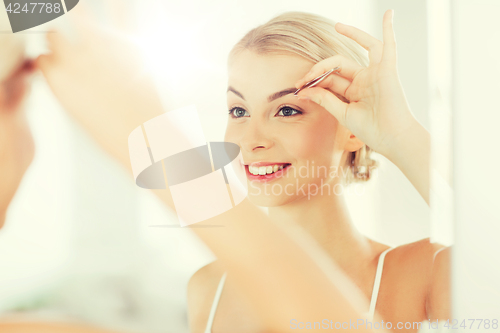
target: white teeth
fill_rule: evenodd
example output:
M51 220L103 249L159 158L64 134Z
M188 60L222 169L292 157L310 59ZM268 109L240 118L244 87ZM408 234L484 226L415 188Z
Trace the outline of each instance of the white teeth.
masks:
M259 173L259 169L258 167L250 166L249 167L249 172L254 175L258 175Z
M282 165L274 165L264 166L258 167L249 165L248 168L249 172L253 175L262 175L271 174L278 171L283 169L285 167Z

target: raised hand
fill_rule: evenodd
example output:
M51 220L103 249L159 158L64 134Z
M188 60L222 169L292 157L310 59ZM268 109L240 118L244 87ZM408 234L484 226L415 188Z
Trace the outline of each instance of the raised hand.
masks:
M309 73L295 84L298 89L312 79L333 68L339 67L338 74L332 74L316 86L304 89L297 94L299 99L308 99L320 105L333 114L339 122L372 149L386 157L398 166L412 183L427 203L429 203L430 136L426 129L417 121L411 112L398 76L396 44L393 28L393 10L387 10L383 17L383 42L354 27L338 23L334 26L338 32L354 40L369 52L369 66L364 67L341 55L332 56L314 65Z
M33 72L33 65L31 61L27 60L5 80L0 83L0 182L0 227L3 225L6 211L8 206L18 187L24 173L32 161L34 154L34 142L23 110L25 97L29 90L30 86L30 79Z
M366 144L376 151L387 156L392 154L395 147L393 143L406 133L410 127L414 126L416 121L411 112L398 77L396 43L393 28L393 11L389 10L385 14L383 20L383 42L354 27L338 23L334 26L338 32L354 40L369 52L369 67L364 67L342 55L336 55L315 64L307 75L296 83L297 88L332 68L339 67L338 74L332 74L315 87L302 90L297 96L301 98L308 98L322 106L336 117L338 121ZM335 94L345 97L350 103L346 103L338 98Z
M51 52L38 57L36 63L54 94L66 111L86 129L106 150L125 164L129 165L128 148L128 136L133 129L164 111L152 80L147 74L140 50L121 30L100 24L90 8L84 2L80 2L67 16L74 28L76 38L72 39L57 30L47 35L48 45Z

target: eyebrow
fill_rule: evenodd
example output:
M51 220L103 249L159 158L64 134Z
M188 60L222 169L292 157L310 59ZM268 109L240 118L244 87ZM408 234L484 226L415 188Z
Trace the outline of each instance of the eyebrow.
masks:
M269 103L275 100L291 93L294 93L297 89L293 87L292 88L288 88L275 93L270 95L267 99L267 100ZM244 96L239 92L235 89L233 87L229 86L227 90L227 92L231 91L232 92L244 100L245 100Z

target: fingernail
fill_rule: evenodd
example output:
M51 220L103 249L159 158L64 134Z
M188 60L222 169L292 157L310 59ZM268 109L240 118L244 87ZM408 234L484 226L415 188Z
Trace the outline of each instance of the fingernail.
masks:
M299 96L297 95L299 101L310 101L311 99L310 97L306 96Z

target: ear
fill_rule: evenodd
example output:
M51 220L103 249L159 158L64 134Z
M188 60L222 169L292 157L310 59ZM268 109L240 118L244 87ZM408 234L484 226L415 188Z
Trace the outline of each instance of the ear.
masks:
M361 140L351 133L349 133L349 136L345 144L344 150L351 152L357 151L358 150L364 146L364 142L361 141Z

